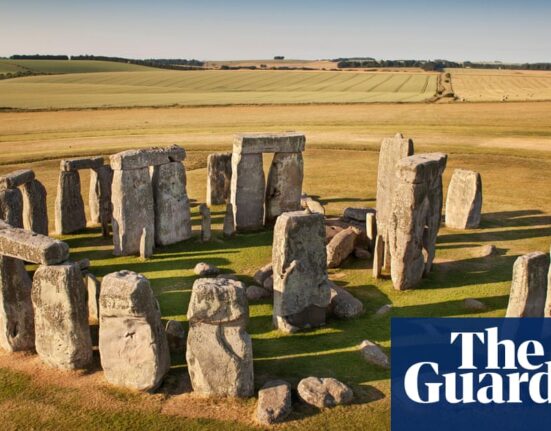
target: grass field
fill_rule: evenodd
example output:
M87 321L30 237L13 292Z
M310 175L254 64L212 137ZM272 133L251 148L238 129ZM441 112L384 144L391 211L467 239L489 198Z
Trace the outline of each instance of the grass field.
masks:
M135 71L144 71L159 70L144 66L132 64L107 61L83 60L22 60L0 59L0 75L6 73L29 72L40 74L60 74L83 73L108 72Z
M0 173L31 166L47 187L51 223L60 156L110 153L126 148L177 143L187 148L188 192L193 200L194 230L199 233L197 204L205 200L206 156L210 151L231 149L231 138L235 132L299 130L307 133L304 192L321 198L329 214L339 215L346 206L374 206L379 141L399 130L415 139L416 151L446 151L450 161L443 180L446 188L454 168L476 169L483 175L484 204L481 230L457 231L441 228L434 271L416 291L394 292L390 280L372 279L369 262L349 259L341 269L330 270L330 277L363 301L367 313L357 320L347 322L330 320L325 328L287 336L271 329L271 304L267 301L251 304L248 331L252 334L257 387L272 377L284 378L295 384L308 375L333 376L352 386L356 394L356 404L320 412L297 403L292 418L280 429L313 430L367 429L380 430L389 429L390 394L389 373L363 363L356 346L366 338L390 348L390 316L471 316L462 306L463 298L480 298L489 308L482 316L503 316L507 303L513 262L518 255L536 250L548 252L551 239L551 103L489 103L473 104L268 106L0 113ZM236 430L255 429L252 419L255 400L202 399L190 394L183 357L173 357L173 367L161 392L151 395L116 389L106 383L98 365L89 373L69 373L52 370L41 364L36 356L0 353L0 419L5 430L27 429L29 424L38 429L158 430L189 429ZM184 320L194 276L192 270L197 261L216 263L225 272L235 272L243 282L250 283L255 270L270 260L272 234L268 231L224 240L220 232L224 207L213 207L214 241L204 244L195 239L158 250L148 263L132 257L112 257L112 242L102 239L98 227L64 238L70 245L73 259L91 258L93 272L100 276L122 268L144 273L151 281L162 310L163 317ZM490 258L477 257L480 245L494 244L500 253ZM394 305L391 315L376 319L373 312L386 302ZM82 186L86 202L88 175L83 173ZM271 160L265 156L266 169Z
M430 98L436 91L437 74L415 73L391 73L300 71L160 71L77 74L29 77L0 81L0 107L26 109L50 109L123 106L210 105L243 104L349 103L354 102L418 102Z
M474 69L448 69L452 77L452 83L456 96L467 101L524 101L551 100L551 72L545 71L488 70Z

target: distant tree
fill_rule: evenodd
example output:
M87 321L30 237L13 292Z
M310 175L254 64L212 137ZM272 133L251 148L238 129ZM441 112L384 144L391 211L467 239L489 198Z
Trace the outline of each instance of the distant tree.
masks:
M283 56L274 56L274 60L283 60L286 58Z

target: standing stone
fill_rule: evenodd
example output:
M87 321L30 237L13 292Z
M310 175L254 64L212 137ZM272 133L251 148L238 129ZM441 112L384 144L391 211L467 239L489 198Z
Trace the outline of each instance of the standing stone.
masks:
M227 238L229 238L235 235L235 229L233 213L233 207L231 203L226 204L226 210L224 218L223 231L223 235Z
M23 200L21 191L16 188L14 189L7 189L0 192L0 215L1 219L10 225L17 228L23 228Z
M0 256L0 348L10 352L16 351L33 350L35 345L34 324L34 315L31 297L32 281L25 268L24 262L21 260L4 256Z
M206 242L210 241L211 237L211 216L209 208L205 204L201 204L199 207L201 218L201 241Z
M79 171L60 171L55 204L55 228L57 234L67 234L78 231L86 227L86 218L84 209L84 205L81 194L81 188Z
M193 287L187 315L190 327L187 341L186 358L193 390L199 394L214 396L230 396L245 397L252 396L254 388L252 342L246 330L246 324L248 320L248 305L243 283L222 278L195 280Z
M138 169L118 170L114 171L112 190L113 214L112 226L113 230L114 255L132 255L140 252L140 243L144 229L149 233L151 244L154 240L155 224L153 192L148 167Z
M149 259L153 254L154 244L153 235L145 226L142 230L142 234L140 239L139 256L143 259Z
M368 241L368 249L372 252L374 251L376 238L377 238L377 230L376 213L368 213L366 216L366 234Z
M549 256L541 252L536 252L518 257L514 264L511 289L510 294L506 317L542 317L549 312L546 306L547 278L550 262Z
M446 203L446 226L455 229L470 229L478 227L481 219L482 201L482 183L480 174L476 172L462 169L456 169L453 174L449 185Z
M98 168L90 171L89 208L90 206L91 220L94 223L100 223L102 226L102 232L104 237L107 237L109 233L109 225L112 219L112 212L111 191L113 179L113 171L109 165L103 165Z
M92 359L92 348L88 318L87 294L80 269L77 263L68 263L59 265L47 266L40 266L34 274L32 292L32 298L35 314L35 341L37 354L48 365L64 369L76 369L88 367Z
M207 189L206 204L209 206L223 204L229 201L230 193L232 170L232 166L231 161L232 157L232 153L215 153L209 155L207 159Z
M159 305L152 292L149 281L142 275L129 271L121 271L104 276L102 281L100 299L100 316L99 347L102 367L107 380L113 384L143 391L151 391L158 387L170 367L170 356L165 331L162 325Z
M376 237L373 256L373 267L372 265L373 273L373 277L377 279L381 278L382 274L384 255L384 251L385 247L382 235L377 235Z
M173 244L190 238L192 233L191 223L190 204L186 189L186 176L184 167L181 162L173 162L157 166L153 170L152 184L155 207L155 243L160 246Z
M23 185L22 189L23 201L23 227L27 230L44 235L48 235L49 229L48 230L47 197L46 189L42 183L35 179Z
M427 270L426 265L430 267L434 253L436 237L439 228L441 203L441 175L445 166L446 156L439 153L418 155L405 158L399 161L397 167L397 181L395 185L389 240L389 248L391 259L391 276L395 289L402 290L416 287Z
M230 200L234 214L234 222L236 231L252 231L262 229L264 222L265 179L262 161L262 154L242 154L233 152L232 158L231 196Z
M272 255L274 300L273 317L275 327L286 332L293 332L301 329L325 325L326 309L330 302L330 287L327 276L327 257L325 245L325 231L324 216L320 214L312 214L299 211L283 213L275 223Z
M303 177L303 158L302 153L275 153L269 173L266 189L265 216L266 224L270 225L274 223L276 218L284 212L296 211L301 209L301 201Z
M86 271L84 274L84 282L87 289L88 301L88 308L89 324L97 324L99 321L99 300L101 288L100 282L98 280L93 274Z

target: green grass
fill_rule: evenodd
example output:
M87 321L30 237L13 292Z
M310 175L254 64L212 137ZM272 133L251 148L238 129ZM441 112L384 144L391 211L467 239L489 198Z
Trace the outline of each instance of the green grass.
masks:
M24 109L49 109L127 106L208 105L248 104L344 103L385 102L415 102L424 101L435 94L437 74L412 73L321 72L287 71L209 71L163 71L75 74L29 77L0 81L0 107Z
M144 66L126 63L105 61L83 60L22 60L0 59L0 75L6 73L29 72L40 74L61 74L82 73L105 72L138 71L157 70Z

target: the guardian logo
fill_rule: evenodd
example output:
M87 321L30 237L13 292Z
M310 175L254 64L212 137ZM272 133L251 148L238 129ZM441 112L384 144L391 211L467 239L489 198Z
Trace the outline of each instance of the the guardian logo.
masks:
M391 423L393 431L438 430L485 430L499 427L500 431L537 429L544 423L551 423L551 319L393 319L391 327L391 391L392 405Z

